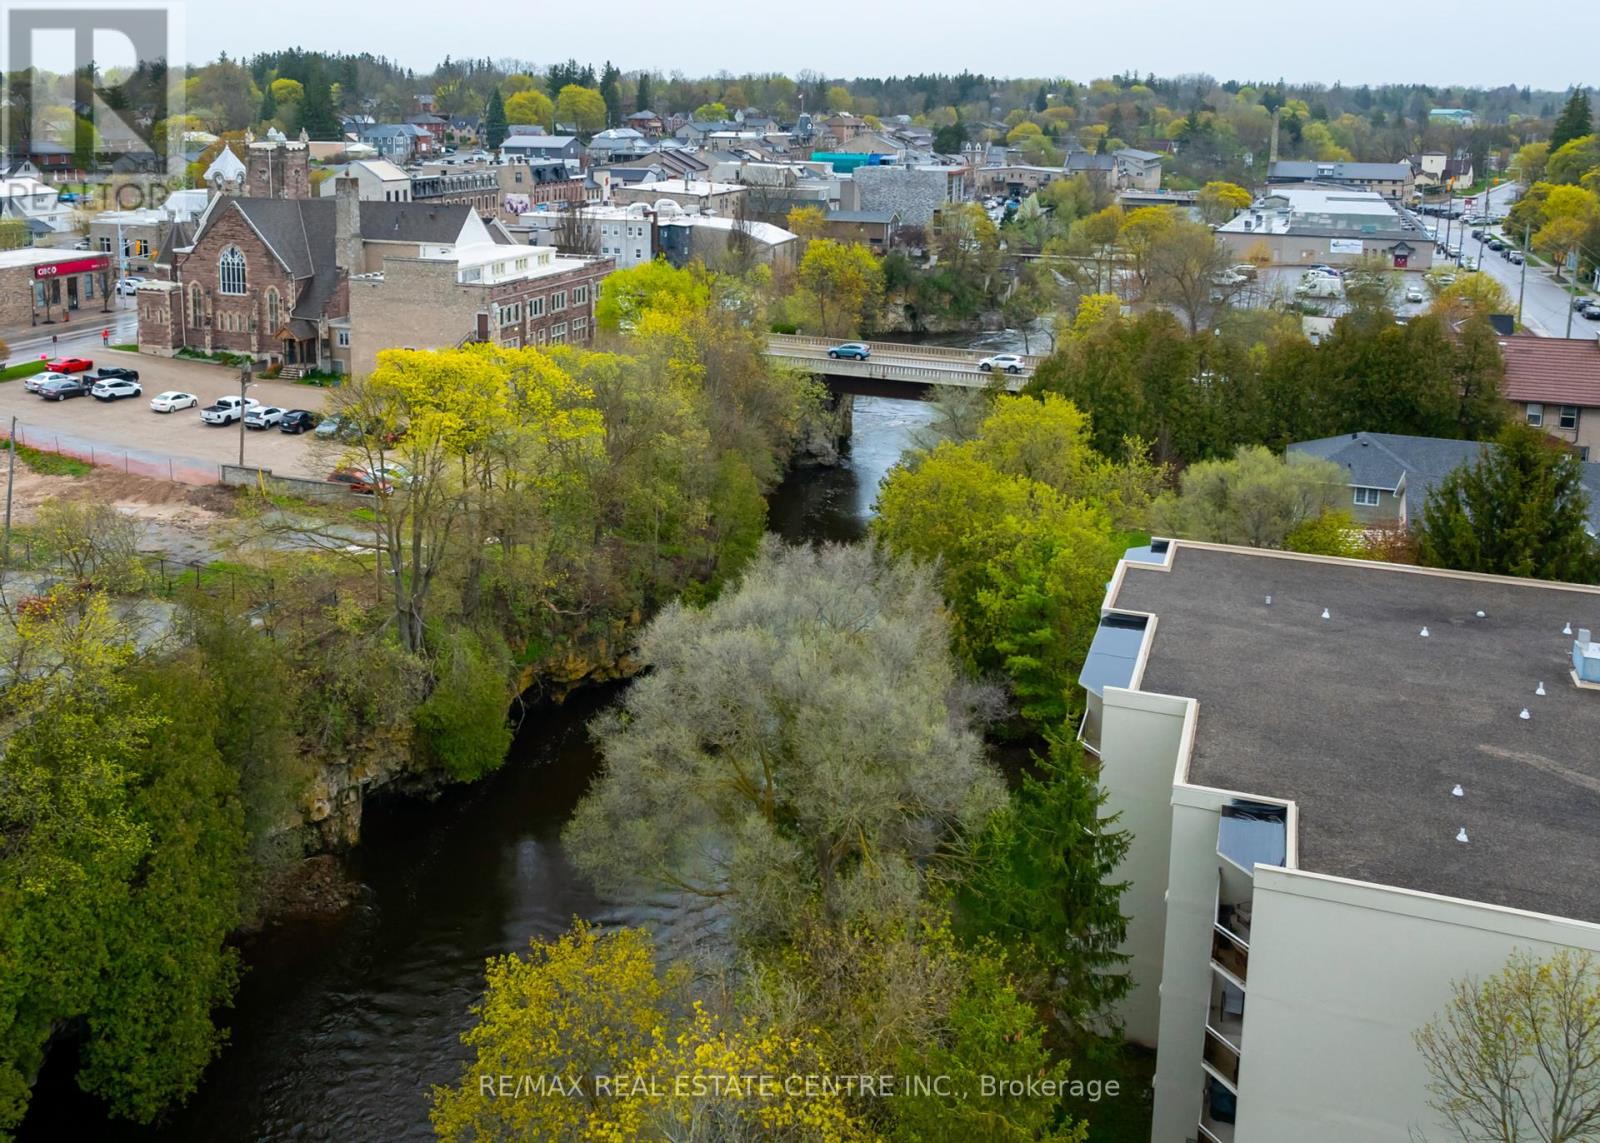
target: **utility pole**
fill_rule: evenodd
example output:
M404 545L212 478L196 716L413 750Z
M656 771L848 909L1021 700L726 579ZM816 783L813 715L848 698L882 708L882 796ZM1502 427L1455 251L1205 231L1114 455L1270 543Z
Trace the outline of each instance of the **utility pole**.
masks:
M1525 233L1522 251L1523 255L1519 287L1517 319L1517 324L1521 326L1526 282L1528 251L1531 229L1530 225L1525 225Z
M9 544L11 533L12 511L12 499L15 458L15 443L17 419L14 415L11 419L10 433L8 440L7 486L3 544L0 544L0 565L9 566Z
M238 464L243 469L245 461L245 400L246 388L250 382L252 370L251 363L246 363L240 370L240 403L238 411L239 415L239 455Z

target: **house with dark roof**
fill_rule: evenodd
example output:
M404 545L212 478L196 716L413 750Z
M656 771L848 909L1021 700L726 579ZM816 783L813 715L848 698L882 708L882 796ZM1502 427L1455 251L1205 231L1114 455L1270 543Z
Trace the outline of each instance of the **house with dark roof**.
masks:
M624 125L638 131L649 138L658 138L663 132L663 122L660 116L651 110L645 109L630 114L624 117Z
M1522 333L1499 340L1505 368L1503 391L1527 422L1572 445L1584 459L1600 459L1600 340L1593 338L1545 338Z
M1292 444L1285 451L1291 462L1298 457L1317 458L1333 462L1346 471L1350 498L1345 507L1358 522L1373 527L1406 527L1418 523L1430 491L1458 468L1476 463L1494 444L1485 442L1377 433L1356 432L1351 434ZM1582 480L1590 498L1589 531L1600 535L1600 462L1582 464Z

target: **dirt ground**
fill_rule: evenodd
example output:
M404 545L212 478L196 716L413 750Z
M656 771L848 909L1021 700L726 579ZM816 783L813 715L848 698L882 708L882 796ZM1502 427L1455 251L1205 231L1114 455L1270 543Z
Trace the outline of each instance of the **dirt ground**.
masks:
M118 511L138 519L146 526L140 548L183 562L214 559L229 549L233 494L220 486L197 487L100 468L82 477L41 475L17 463L12 494L13 523L23 525L33 522L38 506L49 499L89 500L113 505Z

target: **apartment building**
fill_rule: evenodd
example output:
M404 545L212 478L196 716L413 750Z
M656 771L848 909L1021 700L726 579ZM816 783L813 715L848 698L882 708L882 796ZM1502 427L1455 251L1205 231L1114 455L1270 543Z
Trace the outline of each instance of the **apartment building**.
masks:
M1448 1003L1453 980L1495 973L1514 950L1600 949L1600 881L1593 825L1600 820L1600 643L1600 588L1159 539L1119 562L1081 679L1088 706L1080 737L1098 760L1108 806L1133 839L1123 868L1133 989L1122 1010L1130 1039L1157 1048L1153 1143L1396 1143L1452 1137L1428 1106L1427 1072L1412 1035Z
M562 256L551 248L482 243L442 247L416 256L386 256L381 270L353 276L349 282L349 318L337 340L349 355L342 371L364 374L376 366L378 353L389 347L449 348L469 342L487 342L511 347L590 343L594 330L593 317L601 280L616 266L609 258Z

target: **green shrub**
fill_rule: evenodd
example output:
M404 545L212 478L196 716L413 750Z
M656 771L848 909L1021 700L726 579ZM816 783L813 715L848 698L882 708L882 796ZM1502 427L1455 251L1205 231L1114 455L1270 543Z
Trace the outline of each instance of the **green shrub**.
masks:
M503 647L488 648L471 632L457 632L438 658L438 675L432 692L414 713L418 747L425 762L443 769L458 781L473 781L501 766L513 736L507 720L510 669Z

